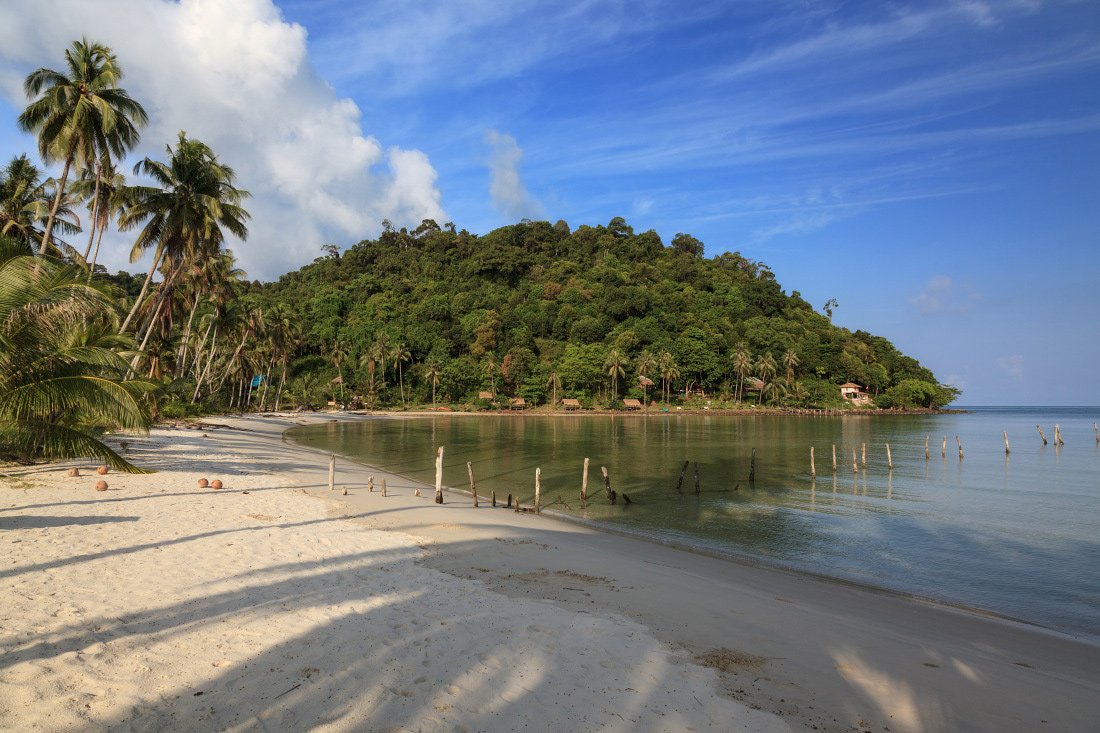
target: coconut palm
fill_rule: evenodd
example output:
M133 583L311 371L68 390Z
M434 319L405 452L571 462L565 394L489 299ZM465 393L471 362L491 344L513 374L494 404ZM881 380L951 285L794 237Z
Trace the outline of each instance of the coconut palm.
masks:
M546 386L552 390L552 405L557 405L557 393L561 388L561 380L557 371L551 371L547 380Z
M143 472L95 437L105 428L144 431L151 421L146 405L155 387L145 382L123 380L127 362L116 353L115 307L109 292L103 285L87 283L82 270L54 259L28 255L23 244L0 237L0 457L21 460L93 457L123 471Z
M639 355L636 362L637 374L639 381L643 388L643 396L645 401L648 401L648 388L652 383L651 375L656 375L658 367L658 361L656 356L647 350L643 350Z
M12 159L0 172L0 236L8 236L32 251L35 244L41 240L42 226L47 219L55 195L52 189L55 182L51 179L41 180L42 172L29 161L25 154ZM54 227L66 235L80 231L77 218L69 206L66 196L57 210ZM56 238L51 238L47 253L55 255L60 254L63 243Z
M732 365L738 377L738 385L737 396L738 402L742 402L745 376L749 373L752 368L753 363L752 356L743 343L738 345L737 349L732 358Z
M242 239L247 237L246 221L251 217L240 203L251 194L233 185L235 174L233 169L219 162L212 150L200 141L188 138L181 132L175 149L167 147L169 161L165 163L145 158L135 166L134 172L146 175L153 179L155 186L136 186L132 188L132 201L120 217L120 229L129 230L144 222L131 252L131 262L137 261L149 249L154 250L154 257L142 289L121 328L124 333L145 296L154 273L164 260L165 277L161 291L167 288L188 259L212 255L222 247L225 230Z
M329 355L338 372L337 383L339 385L341 406L344 404L344 380L342 370L342 365L347 359L349 355L349 351L348 346L345 340L341 338L337 338L333 344Z
M776 373L778 366L771 352L767 350L756 362L755 367L757 376L766 384L772 379ZM758 394L758 405L762 401L765 390L762 388Z
M671 397L671 384L673 380L679 378L680 374L680 370L673 357L670 352L664 351L658 358L658 367L660 376L663 382L666 402L670 401Z
M495 376L500 370L500 366L495 357L494 353L490 351L484 355L481 366L483 374L491 380L492 394L496 397L495 382Z
M147 116L142 106L117 85L123 75L115 55L108 47L82 39L73 43L65 52L66 70L61 72L41 67L27 76L24 83L25 94L32 100L17 120L21 129L37 134L39 152L47 163L62 161L63 168L41 238L39 254L46 255L71 169L81 170L105 152L119 159L139 141L138 128L146 123Z
M424 375L431 385L432 389L432 404L434 409L436 403L436 387L441 383L442 370L441 366L435 360L431 360L424 365Z
M626 372L625 368L628 363L624 354L618 348L613 348L608 353L604 362L604 368L611 379L612 397L613 400L618 398L617 382L620 377L625 377Z
M397 366L399 374L399 386L401 399L404 406L405 398L403 387L403 364L410 362L412 357L411 353L404 344L399 343L393 346L390 353L391 359Z
M131 189L126 184L124 175L116 169L108 155L104 155L97 161L95 166L86 168L80 178L74 181L71 187L74 198L86 201L89 211L88 241L82 257L88 262L89 275L94 272L103 236L109 227L111 219L120 214L129 199ZM94 239L94 252L92 249Z
M795 367L799 365L800 361L796 353L792 348L788 348L784 354L782 360L786 370L786 381L788 386L792 383L794 374Z

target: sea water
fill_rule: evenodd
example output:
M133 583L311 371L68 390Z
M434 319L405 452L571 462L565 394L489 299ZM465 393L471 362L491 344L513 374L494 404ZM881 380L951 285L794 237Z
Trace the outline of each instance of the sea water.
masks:
M480 495L515 493L528 505L533 501L535 469L540 467L542 506L557 502L554 509L641 536L728 554L748 556L800 570L997 613L1095 641L1100 639L1100 449L1093 427L1100 408L966 408L965 414L816 416L656 414L534 416L506 415L396 417L294 428L289 437L425 483L433 483L436 447L445 446L444 485L467 487L466 461L472 464ZM613 507L606 499L600 467L607 467L612 488L620 497ZM587 506L580 508L583 460L590 457ZM810 447L814 448L816 479L810 475ZM1053 444L1057 424L1065 445ZM1043 428L1049 443L1044 445L1036 426Z

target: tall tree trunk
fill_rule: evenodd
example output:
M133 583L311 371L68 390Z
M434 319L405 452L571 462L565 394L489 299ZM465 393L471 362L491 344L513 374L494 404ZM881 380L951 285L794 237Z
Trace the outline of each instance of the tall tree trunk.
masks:
M401 398L403 406L405 405L405 397L403 389L403 370L399 360L398 364L399 376L399 383Z
M270 372L272 371L275 361L275 352L273 348L272 354L264 377L264 387L259 408L262 413L265 407L270 383Z
M203 369L202 373L196 381L196 385L192 399L192 404L197 402L201 387L208 374L217 351L217 328L215 328L214 336L212 342L210 353L207 359L205 368Z
M160 313L165 301L162 300L155 304L155 309L153 313L148 327L145 332L144 337L138 349L138 353L134 356L130 366L130 373L134 372L137 368L152 332L154 329L153 327Z
M219 383L218 388L220 390L229 376L234 364L238 358L246 343L251 331L251 326L246 326L240 343L235 350L229 361L226 371Z
M205 349L207 340L214 325L213 320L211 320L197 349L195 350L193 358L193 378L197 380L199 375L199 370L201 367L201 359Z
M188 320L186 324L177 356L176 371L176 378L181 377L184 371L184 361L186 357L187 349L187 345L190 335L193 319L197 310L200 298L200 291L196 288L195 296L193 301Z
M45 227L40 245L39 256L45 256L52 233L58 210L59 210L65 187L73 160L74 154L71 149L66 159L63 170Z
M279 388L277 392L274 409L278 413L281 401L281 397L286 379L286 375L287 355L284 353L282 360L281 378Z
M184 264L182 260L169 274L158 290L157 300L153 307L154 318L149 319L145 324L144 333L140 330L134 335L136 339L140 334L143 341L147 339L148 331L154 326L156 314L159 314L160 310L174 286L174 281L183 268Z
M87 245L83 255L85 262L87 262L94 240L99 216L99 210L100 204L99 199L101 172L100 164L97 161L95 169L95 185L92 205L89 212L90 218L89 236Z
M163 248L158 245L153 261L141 290L138 295L129 313L120 328L119 333L125 333L138 308L146 295L154 273L159 264L163 254Z
M103 235L107 227L107 218L97 229L98 233L94 250L91 261L89 265L88 281L90 281L93 274L98 256Z

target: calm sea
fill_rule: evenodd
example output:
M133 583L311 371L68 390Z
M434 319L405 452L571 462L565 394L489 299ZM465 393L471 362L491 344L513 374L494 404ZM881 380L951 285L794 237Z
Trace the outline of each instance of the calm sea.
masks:
M647 537L762 559L797 569L986 610L1100 641L1100 447L1093 432L1100 408L973 408L964 414L832 417L655 415L593 416L447 416L373 419L296 428L289 435L297 442L335 452L426 483L434 482L435 446L445 446L444 484L466 487L466 461L472 462L480 493L519 494L527 504L533 500L535 467L541 467L543 506L561 497L569 513ZM607 505L599 467L608 467L613 490L629 495L631 504ZM588 507L582 511L578 500L584 457L591 458ZM817 480L810 477L810 447L815 449ZM756 452L755 481L748 481L753 448ZM1044 446L1036 426L1042 426L1050 443ZM1065 445L1053 444L1057 424ZM1006 455L1003 433L1007 432L1012 452ZM688 464L679 493L677 487L685 460ZM894 469L887 467L889 443ZM834 444L838 467L831 468Z

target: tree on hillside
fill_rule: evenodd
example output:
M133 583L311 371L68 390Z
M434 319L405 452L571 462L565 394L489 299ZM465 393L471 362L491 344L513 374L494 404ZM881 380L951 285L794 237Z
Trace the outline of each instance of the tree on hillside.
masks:
M743 401L743 392L745 377L751 371L753 363L752 357L744 343L739 343L732 359L732 365L736 374L738 379L737 398L739 403Z
M618 349L613 348L608 353L604 362L604 368L611 379L611 396L612 400L618 399L618 378L625 377L627 360L623 353Z
M21 128L37 135L39 152L47 163L61 161L63 168L41 238L39 254L46 254L71 169L81 170L106 153L119 159L139 141L138 128L146 123L147 116L142 106L117 85L124 76L115 56L108 47L82 39L73 43L65 52L66 68L64 72L41 68L29 74L24 83L25 92L32 100L17 120Z
M777 372L778 366L770 350L759 357L755 365L756 374L763 383L763 387L758 394L758 404L760 404L770 382Z

